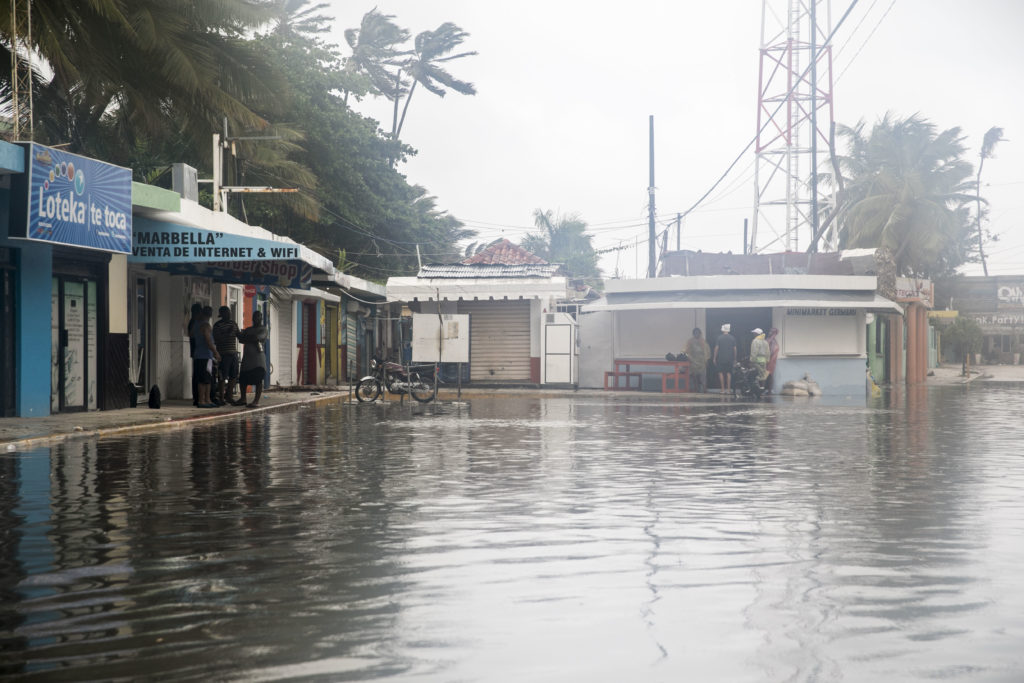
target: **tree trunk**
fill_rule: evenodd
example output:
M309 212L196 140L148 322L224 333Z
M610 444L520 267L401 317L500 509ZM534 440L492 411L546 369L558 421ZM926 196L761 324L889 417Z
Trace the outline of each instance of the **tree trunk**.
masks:
M396 140L400 134L406 115L408 107L417 84L417 80L413 80L412 84L406 97L406 101L402 111L401 119L399 120L395 136Z
M979 254L983 268L984 276L988 277L987 263L983 248L983 238L981 222L981 209L980 184L983 165L986 157L982 154L979 164L977 176L976 198L977 204L977 225Z

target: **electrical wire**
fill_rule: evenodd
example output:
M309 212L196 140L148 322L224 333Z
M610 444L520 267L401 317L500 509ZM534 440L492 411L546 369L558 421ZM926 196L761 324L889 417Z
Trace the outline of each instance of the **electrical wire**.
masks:
M887 8L866 38L857 51L836 78L834 83L838 83L848 69L853 63L870 40L883 21L893 8L896 3L896 0L892 0Z

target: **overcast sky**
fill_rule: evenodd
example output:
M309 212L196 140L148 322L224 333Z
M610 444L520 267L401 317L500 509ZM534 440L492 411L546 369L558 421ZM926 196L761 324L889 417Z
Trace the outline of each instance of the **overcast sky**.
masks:
M604 275L643 276L647 267L648 116L655 116L656 200L659 229L700 199L756 134L761 0L602 3L564 0L523 0L512 5L478 0L381 0L364 3L329 0L336 22L331 39L344 47L343 29L357 27L363 14L376 6L414 34L451 20L471 34L464 47L480 54L449 63L451 73L476 85L477 96L450 94L443 99L417 89L401 137L419 151L402 169L412 182L424 185L448 211L479 232L481 242L504 236L516 243L533 228L532 211L539 208L578 214L589 224L597 249L640 244L602 256ZM984 166L983 195L991 202L990 227L1002 240L990 247L989 271L993 274L1024 274L1024 97L1020 72L1024 66L1024 2L1011 0L860 0L833 39L835 120L839 123L872 122L888 110L901 117L919 112L941 128L962 127L974 164L984 132L998 124L1007 136ZM753 216L753 151L749 151L707 201L683 221L682 248L741 252L744 219ZM390 125L390 103L366 98L354 108ZM833 25L850 5L845 0L832 2ZM980 275L980 265L964 271Z

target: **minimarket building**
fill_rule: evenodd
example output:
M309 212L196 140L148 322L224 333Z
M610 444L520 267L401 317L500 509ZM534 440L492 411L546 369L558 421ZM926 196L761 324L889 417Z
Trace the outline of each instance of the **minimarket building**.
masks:
M0 248L0 359L2 366L0 416L44 416L54 413L129 407L132 394L158 385L164 398L191 398L187 323L191 303L231 307L233 318L244 328L254 310L262 310L271 335L264 348L271 371L266 383L283 386L342 383L364 372L373 342L375 303L384 301L384 287L337 272L329 261L301 244L203 207L185 194L195 196L194 187L173 191L132 182L130 170L33 143L0 143Z

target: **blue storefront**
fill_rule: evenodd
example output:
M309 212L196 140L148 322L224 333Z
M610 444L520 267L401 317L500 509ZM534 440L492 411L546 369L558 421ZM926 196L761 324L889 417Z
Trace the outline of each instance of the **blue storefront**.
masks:
M132 245L131 170L33 143L0 144L0 256L0 295L2 299L0 345L3 379L0 394L0 415L31 417L60 412L117 408L127 406L127 336L119 305L112 312L109 301L123 299L123 283L119 278Z

